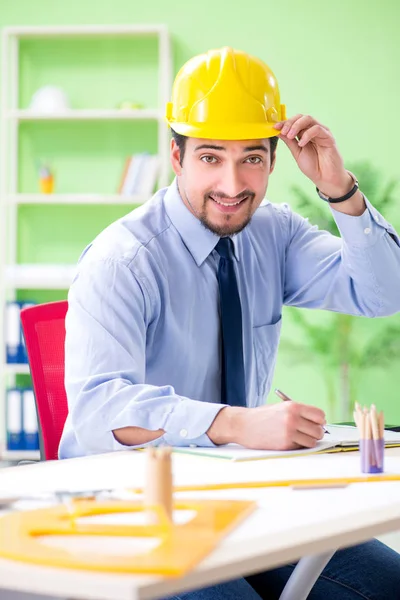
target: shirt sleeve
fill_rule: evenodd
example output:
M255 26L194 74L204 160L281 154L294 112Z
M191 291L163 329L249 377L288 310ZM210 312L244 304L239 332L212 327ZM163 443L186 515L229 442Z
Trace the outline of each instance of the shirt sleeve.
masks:
M111 260L101 260L94 262L84 261L70 289L68 299L69 305L66 321L65 364L65 382L71 423L78 441L88 454L127 448L114 439L113 430L129 426L135 426L151 430L164 429L166 434L149 444L189 445L214 446L206 433L217 414L224 406L195 400L177 395L173 387L168 385L159 387L145 383L146 330L151 317L151 307L144 281L139 281L127 266Z
M285 214L288 230L284 298L284 303L291 306L323 309L360 316L373 317L387 316L400 311L400 240L395 230L373 206L365 199L367 208L361 216L350 216L331 209L341 236L338 237L309 224L308 220L287 210Z

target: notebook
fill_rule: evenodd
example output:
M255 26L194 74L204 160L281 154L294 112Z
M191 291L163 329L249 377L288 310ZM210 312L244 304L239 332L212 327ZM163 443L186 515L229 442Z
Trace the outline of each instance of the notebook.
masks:
M314 448L302 448L294 450L279 451L271 450L258 450L248 449L237 444L232 443L211 448L207 447L174 447L174 452L190 454L233 461L240 461L299 456L310 454L344 451L358 450L359 433L357 428L352 426L326 425L327 432ZM385 430L385 447L393 447L400 446L400 432L396 432Z

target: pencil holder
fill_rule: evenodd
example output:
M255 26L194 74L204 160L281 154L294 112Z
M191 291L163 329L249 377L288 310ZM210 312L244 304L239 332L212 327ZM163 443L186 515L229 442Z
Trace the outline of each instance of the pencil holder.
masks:
M364 473L382 473L384 469L384 439L382 438L376 440L372 439L360 439L359 444L361 459L361 471Z

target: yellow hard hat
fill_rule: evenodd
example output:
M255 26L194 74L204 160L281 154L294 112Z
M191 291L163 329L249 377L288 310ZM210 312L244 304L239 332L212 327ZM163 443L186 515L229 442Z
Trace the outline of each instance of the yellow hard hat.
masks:
M279 89L274 74L264 62L242 51L235 50L229 47L219 48L190 59L180 70L175 79L172 91L172 101L166 105L166 119L172 129L178 133L190 137L227 140L260 139L272 137L280 134L273 126L277 122L286 119L285 106L280 103Z

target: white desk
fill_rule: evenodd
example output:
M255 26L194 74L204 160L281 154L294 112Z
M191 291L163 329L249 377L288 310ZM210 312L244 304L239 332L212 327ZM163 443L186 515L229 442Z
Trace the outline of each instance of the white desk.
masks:
M307 555L320 553L361 542L381 534L400 529L400 482L354 484L340 489L295 490L288 488L271 488L230 490L191 494L196 497L215 497L257 499L259 508L223 541L195 570L180 579L166 579L152 576L120 575L40 567L6 560L0 560L0 588L72 598L107 600L128 600L160 598L197 587L201 587L281 565ZM41 491L94 489L142 486L144 481L144 454L140 452L121 452L105 455L10 468L0 471L0 493L5 491L26 494ZM327 455L315 455L286 459L275 459L242 463L229 463L219 460L174 454L174 479L176 485L203 482L264 480L309 477L323 477L359 474L359 454L353 452ZM386 451L385 471L400 473L400 449Z

